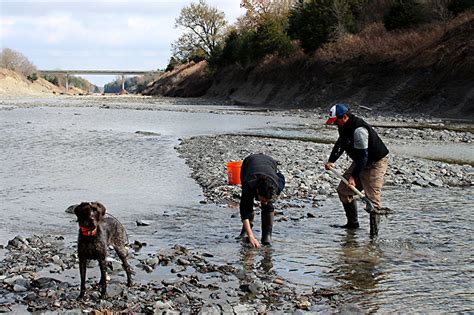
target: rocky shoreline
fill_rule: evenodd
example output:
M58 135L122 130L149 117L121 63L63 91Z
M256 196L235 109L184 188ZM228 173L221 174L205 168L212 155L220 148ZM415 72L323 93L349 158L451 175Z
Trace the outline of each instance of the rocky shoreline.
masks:
M62 236L43 235L26 238L18 236L7 243L5 256L0 263L0 312L12 312L65 311L101 314L113 311L153 314L179 314L183 313L220 314L263 313L274 310L292 312L296 310L328 310L338 306L339 293L330 289L314 288L312 293L298 294L293 286L277 276L273 276L262 270L239 268L224 264L214 264L209 259L214 256L206 252L193 251L179 245L166 249L162 249L153 254L141 255L136 250L144 244L138 243L130 244L135 251L130 251L129 260L134 269L135 274L146 273L130 287L125 286L125 274L117 257L108 257L108 279L107 298L101 299L96 283L98 279L88 276L86 298L81 301L76 300L79 293L79 284L78 259L74 246L67 246ZM164 268L171 272L160 281L147 280L146 275L159 268ZM98 269L97 263L91 261L90 267ZM74 282L67 278L75 278Z
M279 199L289 203L308 202L316 205L321 201L335 195L339 180L323 169L333 144L316 143L309 141L294 140L236 135L224 135L220 136L201 136L183 140L177 149L192 169L192 176L203 188L206 201L220 203L239 202L240 186L227 185L226 166L227 161L241 160L246 156L253 153L263 153L274 157L279 163L279 169L285 175L287 182L285 189ZM413 190L420 189L424 187L437 187L442 188L470 186L474 185L474 168L469 165L457 165L394 154L390 154L385 186L395 186ZM336 166L343 171L351 162L342 156ZM401 136L400 132L392 131L393 139ZM454 135L449 141L457 141L458 137Z

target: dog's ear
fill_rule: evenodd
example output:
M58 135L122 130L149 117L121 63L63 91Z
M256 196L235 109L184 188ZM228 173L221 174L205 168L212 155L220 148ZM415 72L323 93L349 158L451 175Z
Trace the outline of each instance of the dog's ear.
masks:
M81 202L80 204L76 205L75 204L74 211L75 215L78 216L79 216L80 211L81 211L84 206L88 205L88 203L86 202Z
M101 203L99 202L93 202L95 203L91 203L95 205L103 217L104 215L105 217L106 210L105 206Z

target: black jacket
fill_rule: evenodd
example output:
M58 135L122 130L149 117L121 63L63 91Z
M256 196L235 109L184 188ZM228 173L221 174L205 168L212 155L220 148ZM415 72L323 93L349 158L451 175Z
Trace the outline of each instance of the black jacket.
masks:
M367 163L368 164L378 161L387 155L389 151L374 129L367 123L363 120L349 113L349 119L344 126L338 128L339 137L334 146L328 161L334 163L345 151L350 158L357 162L359 159L359 150L354 148L354 133L357 128L362 127L367 128L369 135Z
M241 176L242 192L240 204L240 212L242 220L249 219L253 211L253 206L254 200L257 196L256 189L258 175L265 175L275 182L276 187L279 187L278 194L282 188L280 183L282 175L278 176L277 163L272 157L262 154L254 154L245 158L242 164L241 171ZM274 208L269 202L268 206L270 211Z

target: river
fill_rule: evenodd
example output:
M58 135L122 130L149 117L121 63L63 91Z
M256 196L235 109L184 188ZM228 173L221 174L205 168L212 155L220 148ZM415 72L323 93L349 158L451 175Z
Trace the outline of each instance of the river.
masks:
M131 241L138 240L148 242L147 252L179 244L212 252L216 261L244 268L253 268L280 276L303 292L315 288L337 288L349 310L353 307L364 312L459 312L472 311L474 294L473 217L474 191L471 187L446 189L426 188L410 191L390 187L385 189L384 196L396 210L396 214L383 220L383 234L377 239L371 240L364 229L350 232L331 228L329 224L344 220L336 197L313 211L317 219L280 221L276 223L272 248L251 249L233 240L240 228L238 221L230 218L239 212L235 207L199 203L204 199L201 189L190 176L191 171L175 150L180 138L192 136L237 133L272 133L271 125L290 130L309 123L310 119L263 113L243 114L234 107L178 104L160 100L161 110L141 110L119 107L113 99L104 99L86 106L75 98L47 101L24 100L3 100L0 109L0 216L0 243L4 244L15 235L61 234L71 243L75 242L78 227L74 216L64 211L68 206L83 201L100 200L126 227ZM464 152L472 150L472 146L449 144ZM416 156L420 153L400 146L399 151ZM137 226L136 220L149 220L150 226ZM142 281L162 275L141 275L137 276ZM361 213L361 221L365 229L368 221L365 213ZM326 304L312 310L331 310ZM147 107L154 102L146 100Z

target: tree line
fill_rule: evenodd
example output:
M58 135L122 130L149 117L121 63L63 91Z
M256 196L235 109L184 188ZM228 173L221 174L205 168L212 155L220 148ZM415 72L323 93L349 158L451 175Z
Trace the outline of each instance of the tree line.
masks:
M65 80L65 75L57 74L52 74L38 75L36 66L23 54L10 48L3 48L0 52L0 68L2 68L14 71L22 75L30 81L34 82L40 77L59 87L64 86ZM97 87L81 77L69 76L68 81L69 85L84 90L84 91L95 92Z
M474 0L242 0L241 7L246 8L246 13L238 19L234 25L228 25L224 13L210 6L204 0L200 0L183 8L175 21L175 26L184 28L185 32L172 45L172 56L166 70L172 70L179 64L195 61L207 60L211 69L233 64L244 66L258 62L268 55L286 57L299 50L308 55L312 55L322 46L345 36L358 33L371 24L381 22L387 31L398 32L428 23L446 23L455 16L474 7Z

